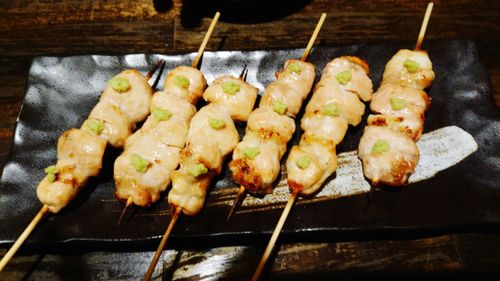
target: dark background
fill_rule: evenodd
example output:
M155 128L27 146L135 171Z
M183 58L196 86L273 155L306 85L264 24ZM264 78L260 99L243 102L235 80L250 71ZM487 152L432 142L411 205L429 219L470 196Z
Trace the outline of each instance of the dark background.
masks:
M216 9L221 10L222 16L206 50L247 50L304 47L321 12L328 13L327 21L318 37L318 44L349 44L394 41L413 43L416 39L427 1L293 1L226 1L74 1L3 1L0 6L0 162L4 163L11 145L13 131L23 98L30 64L33 57L42 55L59 56L87 54L169 53L182 53L196 51ZM497 273L500 268L500 233L497 227L467 229L456 234L400 239L376 236L372 241L286 244L282 244L274 260L268 277L274 280L335 278L342 279L364 279L380 277L397 279L402 276L420 278L430 274L463 278L489 273ZM124 247L121 251L91 252L81 248L72 248L62 252L48 249L45 253L21 251L0 275L1 280L109 280L139 279L151 257L152 253ZM493 99L500 105L500 37L499 14L500 6L497 1L436 1L425 39L467 38L475 41L481 61L489 72L493 88ZM221 249L198 249L167 251L158 267L158 279L183 279L183 267L200 265L208 258L224 257ZM233 250L242 252L241 258L229 262L235 263L210 279L247 279L256 265L264 246ZM201 274L189 275L192 280L207 278ZM279 5L279 9L270 6L275 3Z

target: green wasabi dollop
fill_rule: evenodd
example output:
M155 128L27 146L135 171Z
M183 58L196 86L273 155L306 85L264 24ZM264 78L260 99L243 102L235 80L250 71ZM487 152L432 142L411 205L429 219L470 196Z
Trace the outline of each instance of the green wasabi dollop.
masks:
M115 77L111 79L109 83L112 88L117 92L119 93L123 93L129 90L130 88L130 83L128 79L124 77Z
M193 177L197 177L204 174L208 173L208 170L206 166L202 164L195 164L197 165L191 166L188 170L188 171Z
M155 106L151 106L151 111L156 121L166 121L170 119L172 115L173 114L169 111L165 109Z
M273 102L273 110L277 113L281 115L285 114L285 113L287 109L287 105L282 102L278 100L277 100Z
M308 168L309 167L311 163L311 159L307 156L302 156L296 161L296 165L301 169L303 170Z
M174 78L174 82L177 86L181 88L186 89L190 86L190 82L189 79L184 76L179 75Z
M380 139L376 141L372 148L371 153L382 153L386 152L390 150L390 146L388 142L386 140Z
M131 155L130 159L130 163L134 168L137 171L142 173L146 172L149 167L150 162L139 155L134 153L134 154Z
M342 85L346 85L352 78L352 74L351 72L346 70L347 71L343 71L336 75L336 79L338 83Z
M210 126L214 129L218 130L224 128L225 126L226 125L224 120L220 119L209 119L208 122Z
M221 86L224 93L230 95L235 95L240 89L240 85L239 85L233 81L229 81L222 83L222 85Z
M407 70L407 71L412 73L417 71L419 67L419 65L416 61L408 59L406 59L403 64L403 65Z

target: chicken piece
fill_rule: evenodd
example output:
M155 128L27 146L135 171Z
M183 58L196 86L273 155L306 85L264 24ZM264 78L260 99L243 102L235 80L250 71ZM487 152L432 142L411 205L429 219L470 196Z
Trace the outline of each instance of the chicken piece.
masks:
M426 51L419 50L419 51L403 49L396 53L386 65L383 75L383 83L388 83L395 84L422 90L430 86L435 77L435 74L432 69L432 63Z
M258 91L258 89L240 79L228 75L224 75L214 80L211 86L206 89L202 97L208 102L221 105L229 111L232 119L239 121L247 121L248 118L254 106Z
M223 155L225 155L231 152L239 141L239 135L229 114L224 107L216 104L209 104L205 106L195 115L191 121L190 127L187 139L187 143L196 143L198 139L204 139L209 138L211 143L214 143ZM219 129L217 125L221 125ZM215 123L221 123L219 124L213 124Z
M127 115L130 121L134 124L143 120L150 114L150 106L153 90L148 83L148 79L135 69L130 69L122 72L115 76L107 85L100 98L100 102L108 102L119 108L123 113ZM111 85L111 81L116 78L122 78L129 82L129 88L123 92L116 91Z
M276 139L280 143L286 144L291 138L295 130L295 122L290 118L284 115L281 115L271 110L262 108L257 108L259 109L254 110L250 116L247 123L247 129L260 134L261 138L266 139Z
M321 112L311 113L307 112L303 117L301 121L301 127L304 131L304 134L314 136L318 138L332 141L336 145L340 143L343 139L348 128L348 124L344 117L338 116L330 116L319 113Z
M337 164L335 144L333 142L304 135L301 139L299 146L294 146L291 151L286 163L287 167L287 176L289 186L293 193L295 191L303 195L310 195L318 191L326 179L333 174L337 168Z
M305 97L302 93L295 89L293 85L277 80L269 85L261 99L259 106L261 108L272 110L275 108L277 102L286 105L285 114L291 117L295 117L301 109L302 103Z
M302 99L304 99L310 92L315 79L315 67L312 63L306 62L299 60L286 60L285 64L282 72L278 73L278 78L274 83L285 83L296 89L296 90L302 94Z
M255 194L264 194L272 192L272 185L280 173L280 160L286 150L286 143L279 142L277 139L264 139L258 134L249 130L245 135L242 142L237 145L233 153L233 159L229 164L229 168L232 172L233 180L237 183L245 186L248 191Z
M182 148L185 146L188 129L188 124L184 123L172 122L162 122L154 121L157 122L153 125L149 125L148 128L142 128L135 133L127 139L125 147L126 150L131 149L136 146L148 146L150 142L158 142L163 144L167 146L172 146Z
M58 141L57 150L58 160L55 168L56 172L53 176L47 175L39 184L37 188L37 196L42 203L48 206L50 211L54 213L59 212L61 208L65 207L77 194L80 189L85 185L89 177L96 176L100 171L102 164L102 159L107 141L98 137L94 134L78 129L70 129L61 135Z
M326 65L323 71L321 79L318 85L325 85L332 83L337 83L341 89L356 94L359 98L365 102L370 102L373 91L373 85L371 80L368 75L369 71L368 64L363 60L357 57L347 56L342 56L333 60ZM350 74L345 77L341 77L347 73Z
M172 174L173 187L168 194L168 201L171 206L180 207L183 213L188 216L195 216L201 211L205 202L208 187L209 187L212 176L208 173L194 178L187 170L182 168L176 171Z
M401 115L408 116L410 115L424 119L423 115L430 105L430 98L424 91L399 85L391 84L383 84L373 96L373 98L370 107L373 112L394 115Z
M215 104L209 104L204 107L193 117L188 135L188 143L181 153L181 168L172 174L172 187L168 197L169 203L174 206L182 208L183 213L190 216L195 215L200 212L204 204L208 187L213 176L221 172L224 157L232 151L238 143L239 136L234 124L228 111L222 106Z
M164 124L167 122L180 123L188 125L191 119L196 112L196 107L184 99L176 96L167 94L163 92L158 92L154 94L151 105L152 110L152 114L148 118L142 127L143 128L147 129L151 126L155 126L159 123Z
M335 84L329 84L328 87L324 86L317 86L313 95L306 108L306 112L323 112L326 110L332 111L332 114L338 114L346 119L348 123L355 126L359 124L364 114L365 106L356 95L342 90Z
M418 117L413 116L409 115L405 116L401 115L399 116L395 114L393 115L380 114L378 115L369 115L367 122L368 126L377 126L386 127L398 132L400 132L406 135L415 141L417 141L420 137L422 135L424 123L423 115Z
M370 126L366 126L359 144L358 155L363 163L365 176L375 184L381 183L393 186L399 186L404 184L407 180L410 174L414 172L415 166L419 159L419 151L413 140L403 134L394 131L386 127Z
M311 90L315 77L315 72L314 65L297 60L287 60L284 69L279 75L277 80L268 85L258 107L271 110L276 109L276 104L281 104L285 106L285 114L293 118L300 111L303 101L307 96Z
M202 72L197 69L193 67L187 66L178 66L169 73L166 78L164 84L164 91L165 93L174 95L180 98L186 99L188 101L192 104L196 104L198 100L202 95L207 85L205 78Z
M81 129L95 134L107 141L114 147L119 148L123 147L127 138L131 135L135 126L123 112L117 107L115 105L108 102L99 102L93 109L90 114L88 119L82 124Z
M158 200L161 192L165 190L170 183L171 175L173 171L177 168L179 162L180 148L172 146L166 145L162 140L150 135L143 135L142 139L136 139L133 146L127 147L126 151L117 158L114 165L114 176L116 188L116 197L121 200L126 200L131 197L134 204L139 206L146 207Z

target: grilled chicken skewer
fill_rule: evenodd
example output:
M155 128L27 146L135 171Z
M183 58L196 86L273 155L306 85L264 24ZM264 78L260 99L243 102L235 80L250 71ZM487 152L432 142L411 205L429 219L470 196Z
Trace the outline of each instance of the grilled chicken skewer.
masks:
M435 76L432 67L432 63L426 51L420 50L424 29L420 36L415 50L401 50L395 54L387 64L383 76L383 80L378 90L374 95L370 107L376 115L370 115L358 148L358 156L363 161L364 173L374 186L380 183L392 186L402 186L414 171L419 159L419 150L415 143L422 134L424 122L424 114L430 104L430 99L423 89L430 86ZM423 28L425 27L432 8L432 3L430 3L424 21Z
M187 143L180 153L180 167L172 173L172 188L168 195L168 200L173 209L172 219L145 276L143 280L149 280L159 258L166 244L169 235L177 219L181 213L189 216L193 216L199 213L204 205L208 188L212 179L221 172L224 158L232 152L239 140L239 136L233 120L240 121L247 121L256 100L258 89L240 79L229 76L223 76L216 79L202 96L209 104L205 106L192 118L187 136ZM244 76L243 72L240 78Z
M277 80L268 85L257 109L253 111L249 118L244 138L237 146L233 154L233 158L229 165L234 182L242 185L231 207L227 220L229 220L244 197L247 191L253 194L264 194L272 192L272 185L280 173L280 161L286 151L288 142L292 137L295 130L295 123L293 119L300 110L303 101L311 90L315 77L315 68L313 64L305 62L327 14L322 15L311 37L301 60L286 60L283 71L277 74Z
M320 81L316 86L312 97L308 104L300 125L304 132L298 145L292 147L286 163L288 184L292 193L298 193L302 195L310 195L318 191L324 182L337 169L336 152L336 146L343 140L349 124L355 126L361 122L365 107L362 101L367 102L371 100L373 84L369 77L368 64L364 61L357 57L344 56L335 59L326 65Z
M345 56L335 59L326 65L321 77L307 106L301 122L301 127L304 131L299 144L293 147L286 162L288 183L292 194L281 216L260 262L251 280L258 280L267 260L298 194L305 195L311 195L318 191L324 182L337 169L336 152L336 145L342 141L349 125L357 126L361 121L365 107L362 101L370 101L372 92L372 82L368 76L369 70L366 62L356 57Z
M97 175L101 168L104 151L107 144L120 148L135 127L136 123L144 120L149 113L149 107L153 90L148 81L159 66L159 62L145 77L135 69L125 70L111 79L106 86L98 102L82 125L80 129L75 128L65 131L58 140L57 151L58 160L56 164L45 169L46 175L37 186L37 195L40 201L44 204L41 210L0 262L0 272L44 215L48 212L56 213L69 204L72 200L85 185L89 178Z
M195 105L203 93L207 85L206 80L202 72L198 70L199 60L221 13L217 12L214 17L201 45L196 58L191 66L180 66L171 71L165 80L163 91L155 93L152 100L151 113L142 128L127 140L123 154L118 157L114 166L114 175L116 190L115 194L117 199L127 203L117 223L119 224L128 206L134 204L142 207L146 207L158 201L161 193L169 186L172 172L176 169L179 164L181 150L185 145L190 122L196 111Z
M202 95L206 87L206 81L204 76L196 67L180 66L170 72L164 82L164 90L153 95L151 106L151 114L147 119L142 128L127 139L123 152L116 160L114 166L114 175L117 199L124 201L131 200L133 204L143 207L147 207L158 200L161 192L165 190L170 183L170 175L178 166L180 154L180 150L184 147L186 139L190 121L196 112L195 104Z

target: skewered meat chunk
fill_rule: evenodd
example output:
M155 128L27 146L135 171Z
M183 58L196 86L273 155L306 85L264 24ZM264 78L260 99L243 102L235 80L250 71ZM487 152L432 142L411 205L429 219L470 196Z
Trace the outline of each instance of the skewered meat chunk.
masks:
M345 118L341 116L331 116L325 115L320 112L307 112L303 117L301 121L301 127L304 131L304 135L316 136L318 138L331 141L336 145L340 143L343 139L348 128L348 124Z
M221 172L224 157L234 149L238 142L239 136L229 111L217 104L210 104L205 106L192 118L187 140L187 145L181 152L180 168L172 173L172 188L168 196L169 203L174 206L182 208L184 214L192 216L200 212L204 204L207 189L213 176Z
M253 193L263 194L272 192L272 185L278 176L280 171L280 159L286 151L286 147L295 130L295 122L290 118L284 115L280 115L272 110L261 108L257 108L250 116L247 125L246 133L242 141L237 146L233 154L233 159L229 166L235 181L245 186L247 190ZM254 149L255 153L248 153Z
M192 144L204 139L209 138L211 143L214 143L223 156L230 153L238 142L239 136L229 113L225 108L216 104L208 104L201 109L193 118L191 121L187 143ZM218 128L212 124L213 121L221 121L221 128Z
M77 194L80 189L85 185L89 177L96 176L100 171L102 164L102 159L106 145L106 141L92 133L77 129L70 129L62 134L58 141L57 149L58 159L56 166L52 174L52 179L49 173L39 184L37 188L37 196L42 203L48 205L50 212L57 213L62 208L66 206Z
M116 90L108 83L100 98L100 102L108 102L119 108L123 113L127 115L130 121L134 124L143 121L150 113L149 109L153 92L153 90L148 83L148 79L135 69L130 69L122 72L113 78L123 78L127 79L130 88L123 92L119 92Z
M413 140L402 134L385 127L371 126L367 126L361 139L358 150L358 155L363 160L364 172L367 178L371 179L374 184L383 183L389 185L399 186L405 183L408 177L414 170L419 158L419 151Z
M118 199L128 198L132 198L134 204L145 207L158 200L161 192L170 184L170 176L172 172L178 165L180 151L179 147L166 145L159 140L162 140L145 134L140 143L128 149L116 159L114 167L114 173L115 183L117 187L116 191L116 195ZM144 164L136 164L137 161L144 161Z
M371 100L373 91L373 84L370 78L368 77L369 73L369 68L367 63L363 60L357 57L351 56L343 56L333 60L326 65L323 71L321 79L318 85L331 84L330 79L336 81L337 83L343 90L356 94L362 101L367 102ZM342 80L342 74L347 72L350 73L351 78L347 81ZM340 78L342 83L338 83ZM341 77L337 78L340 73Z
M315 68L313 64L296 60L288 60L285 64L284 70L279 74L278 79L271 83L266 89L264 94L261 99L259 106L260 108L271 109L271 110L276 109L276 103L283 104L285 114L293 118L300 110L303 101L309 93L315 78Z
M301 122L301 127L304 132L299 144L293 147L286 162L288 183L292 192L304 195L310 195L318 191L326 179L334 173L337 167L336 154L336 145L343 140L349 124L354 125L359 124L364 113L365 105L358 99L371 100L372 88L372 83L368 75L368 65L361 59L354 57L340 57L329 62L323 71L321 78L314 91L313 95L306 108L306 112Z
M173 95L169 95L163 92L157 92L154 96L152 102L152 113L144 124L142 128L127 139L124 152L116 159L114 167L114 175L116 190L116 197L121 200L131 199L135 205L145 207L158 200L161 192L165 190L170 183L172 172L177 168L180 157L180 150L184 147L188 131L189 122L196 111L195 107L186 100ZM136 162L144 162L140 166Z
M413 50L402 49L396 53L386 65L383 76L383 83L390 83L418 89L424 89L430 86L435 77L435 74L432 69L432 63L426 51L421 50L417 51Z
M95 126L99 126L100 122L102 125L102 130L99 134L99 137L103 138L113 146L119 148L123 147L128 136L132 135L132 131L135 127L135 124L131 122L127 115L124 113L117 107L113 104L108 102L98 102L91 112L88 119L83 123L81 129L87 131L92 132L96 129Z
M342 90L337 84L332 84L326 87L322 85L317 86L311 99L306 108L306 112L320 112L326 108L330 108L335 111L338 111L341 116L345 118L350 125L356 126L361 122L363 114L364 114L365 106L356 95Z
M299 192L303 195L309 195L316 192L321 187L323 183L337 168L337 163L335 143L312 137L303 136L299 145L293 147L288 159L287 160L287 173L288 183L291 190Z
M193 67L187 66L178 66L169 73L165 80L164 84L164 88L163 92L185 99L192 104L196 104L199 99L202 95L207 85L205 78L201 71Z
M232 119L238 121L247 121L248 118L254 106L258 91L258 89L240 79L228 75L224 75L214 80L209 88L204 92L203 97L207 102L218 104L229 110Z
M287 143L291 138L295 130L295 122L290 118L284 115L281 115L273 111L262 108L258 108L251 114L248 120L247 127L247 131L249 130L259 134L262 139L268 139L273 138L277 139L281 143Z

